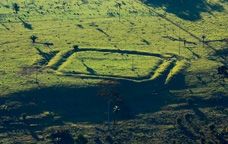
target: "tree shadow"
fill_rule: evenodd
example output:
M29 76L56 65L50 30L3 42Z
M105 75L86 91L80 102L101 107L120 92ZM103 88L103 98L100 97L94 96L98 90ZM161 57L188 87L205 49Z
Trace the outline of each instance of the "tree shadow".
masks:
M33 28L32 24L29 23L23 20L22 18L18 17L18 19L22 22L22 26L23 25L25 29L32 30L33 30Z
M46 65L58 52L59 51L54 51L47 53L43 51L38 48L35 49L39 52L38 53L42 58L36 62L36 65L41 65L39 66Z
M83 60L81 60L82 63L85 68L86 66L86 70L89 74L96 75L97 73L94 69L85 64Z
M11 29L7 27L4 23L0 23L0 25L2 25L5 29L9 31Z
M166 11L166 12L174 14L180 18L181 18L185 20L193 21L200 20L201 18L201 13L203 12L207 12L211 14L212 14L212 11L215 11L220 12L224 10L224 7L221 5L217 3L210 3L205 0L144 0L146 1L142 1L146 4L153 7L164 7Z

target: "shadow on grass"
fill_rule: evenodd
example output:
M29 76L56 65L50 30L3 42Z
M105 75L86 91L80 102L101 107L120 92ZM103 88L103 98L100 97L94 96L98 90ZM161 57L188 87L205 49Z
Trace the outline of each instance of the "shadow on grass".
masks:
M144 3L150 6L155 7L164 7L165 9L168 13L172 13L181 18L185 20L195 21L201 19L201 14L202 12L206 12L210 13L214 11L216 11L220 12L224 10L223 6L217 3L218 4L213 3L215 4L210 3L206 0L142 0Z
M41 59L35 64L40 65L46 65L58 52L59 51L54 51L47 53L43 51L38 48L36 48L36 49L38 53L42 58L43 59Z
M23 20L22 18L18 17L18 19L22 22L22 26L23 25L25 29L32 30L33 30L32 24L29 23Z
M0 132L6 132L14 130L27 130L36 137L35 132L54 125L64 125L64 122L83 122L99 124L103 124L109 120L111 121L133 119L139 114L152 113L158 111L165 106L176 101L176 99L169 91L169 87L163 84L168 74L168 73L162 75L159 79L153 81L139 82L135 82L127 80L105 80L96 86L84 87L56 86L25 91L16 93L0 98L0 121L1 125ZM177 81L183 83L179 85L185 85L184 81L181 76ZM115 106L118 106L118 111L114 112ZM50 113L45 116L46 112Z
M217 51L211 55L210 58L211 60L215 60L218 61L219 60L224 66L228 67L228 60L227 62L228 58L228 48L226 47L224 48L219 50L215 50ZM218 59L221 58L221 60Z
M54 113L61 117L61 121L80 122L84 122L99 123L107 121L108 109L108 101L112 101L110 109L112 112L112 106L118 105L121 109L118 115L118 120L125 119L129 119L134 118L137 114L153 112L157 111L173 99L173 98L166 87L161 85L158 83L151 82L137 83L129 81L117 81L118 85L113 88L109 88L110 86L109 84L101 86L91 87L76 88L72 87L54 87L44 88L12 94L12 95L1 99L1 105L14 102L19 106L14 105L16 108L11 109L6 112L1 110L1 115L6 115L19 117L23 114L30 115L36 115L46 111ZM103 91L105 89L112 93L112 97L107 96ZM110 116L115 116L111 111Z
M215 54L213 55L218 56L227 57L228 55L228 47L226 48L224 48L220 50L217 50Z
M96 71L92 68L85 64L83 60L81 61L84 67L86 67L86 70L89 74L96 75Z
M99 48L81 48L77 51L80 52L88 52L86 51L91 52L100 52L109 53L126 54L132 55L147 56L152 56L162 58L164 57L160 54L147 52L137 51L127 50L123 50L117 49L119 50L113 49L109 49L103 48L97 49Z

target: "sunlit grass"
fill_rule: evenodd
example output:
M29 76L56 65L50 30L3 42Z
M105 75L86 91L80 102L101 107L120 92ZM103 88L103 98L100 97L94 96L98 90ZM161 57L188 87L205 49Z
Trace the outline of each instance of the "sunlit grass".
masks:
M37 47L44 52L48 52L59 51L59 53L45 65L45 69L38 72L38 80L45 86L64 83L78 84L82 84L80 79L74 80L66 77L53 74L52 66L55 65L58 60L62 59L62 55L73 48L73 44L84 48L113 49L141 51L165 55L169 54L178 55L180 50L180 57L188 59L190 64L189 72L197 72L202 70L206 70L220 66L219 62L208 60L209 55L213 54L214 50L203 45L201 41L202 35L206 35L206 40L213 40L227 38L228 34L226 26L228 25L227 16L227 10L228 6L224 4L225 12L214 12L213 15L202 12L202 19L197 21L187 21L179 18L172 14L167 13L166 17L183 28L181 29L164 19L149 11L149 7L144 5L138 1L133 1L123 0L124 4L121 10L120 21L118 15L118 9L115 1L110 1L92 0L87 4L80 1L71 1L65 5L61 4L58 0L52 1L35 0L36 5L32 4L25 4L23 0L18 0L14 1L10 0L2 0L0 8L0 73L1 71L0 80L1 84L0 89L0 93L8 93L38 86L30 81L34 79L35 74L34 72L29 75L19 75L24 67L31 67L42 58L35 49ZM159 77L166 69L171 61L166 61L156 70L154 69L161 60L155 57L129 55L111 54L104 55L104 53L94 52L81 52L67 58L67 61L58 67L59 71L70 72L104 75L108 75L130 77L142 77L148 74L152 69L155 73L152 79ZM37 42L41 43L48 42L52 42L55 46L48 47L41 44L31 44L30 35L35 35L38 37ZM167 36L179 39L179 37L188 41L196 43L196 45L188 44L185 47L183 42L173 41L166 38ZM177 63L176 67L168 77L169 80L177 73L182 70L182 64ZM16 2L21 6L19 14L14 14L11 6L12 2ZM29 30L23 26L18 17L23 19L32 25L33 29ZM212 43L211 46L216 49L222 49L225 43ZM162 14L164 10L157 8L150 8ZM88 73L88 66L95 71ZM199 55L198 60L193 54ZM87 79L88 84L93 80ZM7 9L4 5L10 6Z

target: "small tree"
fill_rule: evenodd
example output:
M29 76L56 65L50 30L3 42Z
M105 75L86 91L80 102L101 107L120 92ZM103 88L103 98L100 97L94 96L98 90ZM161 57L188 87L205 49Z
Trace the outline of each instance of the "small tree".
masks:
M33 44L36 43L36 39L38 39L38 37L34 35L33 35L29 38L31 39Z
M12 8L13 6L13 9L17 15L18 11L19 13L20 7L17 3L13 3Z
M204 46L206 37L207 36L203 35L202 36L203 48Z
M78 45L74 45L73 47L74 51L78 51L79 50L79 46Z

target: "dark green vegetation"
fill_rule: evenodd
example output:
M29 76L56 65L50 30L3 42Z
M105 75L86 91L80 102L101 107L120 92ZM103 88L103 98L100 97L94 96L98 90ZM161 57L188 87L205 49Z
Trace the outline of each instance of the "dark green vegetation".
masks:
M80 144L89 143L111 143L128 144L141 143L145 144L156 143L228 143L228 92L227 79L228 73L227 69L228 23L228 5L226 0L149 0L145 1L133 0L123 0L119 1L109 0L54 0L50 1L38 0L1 0L0 5L0 123L0 143L76 143Z

